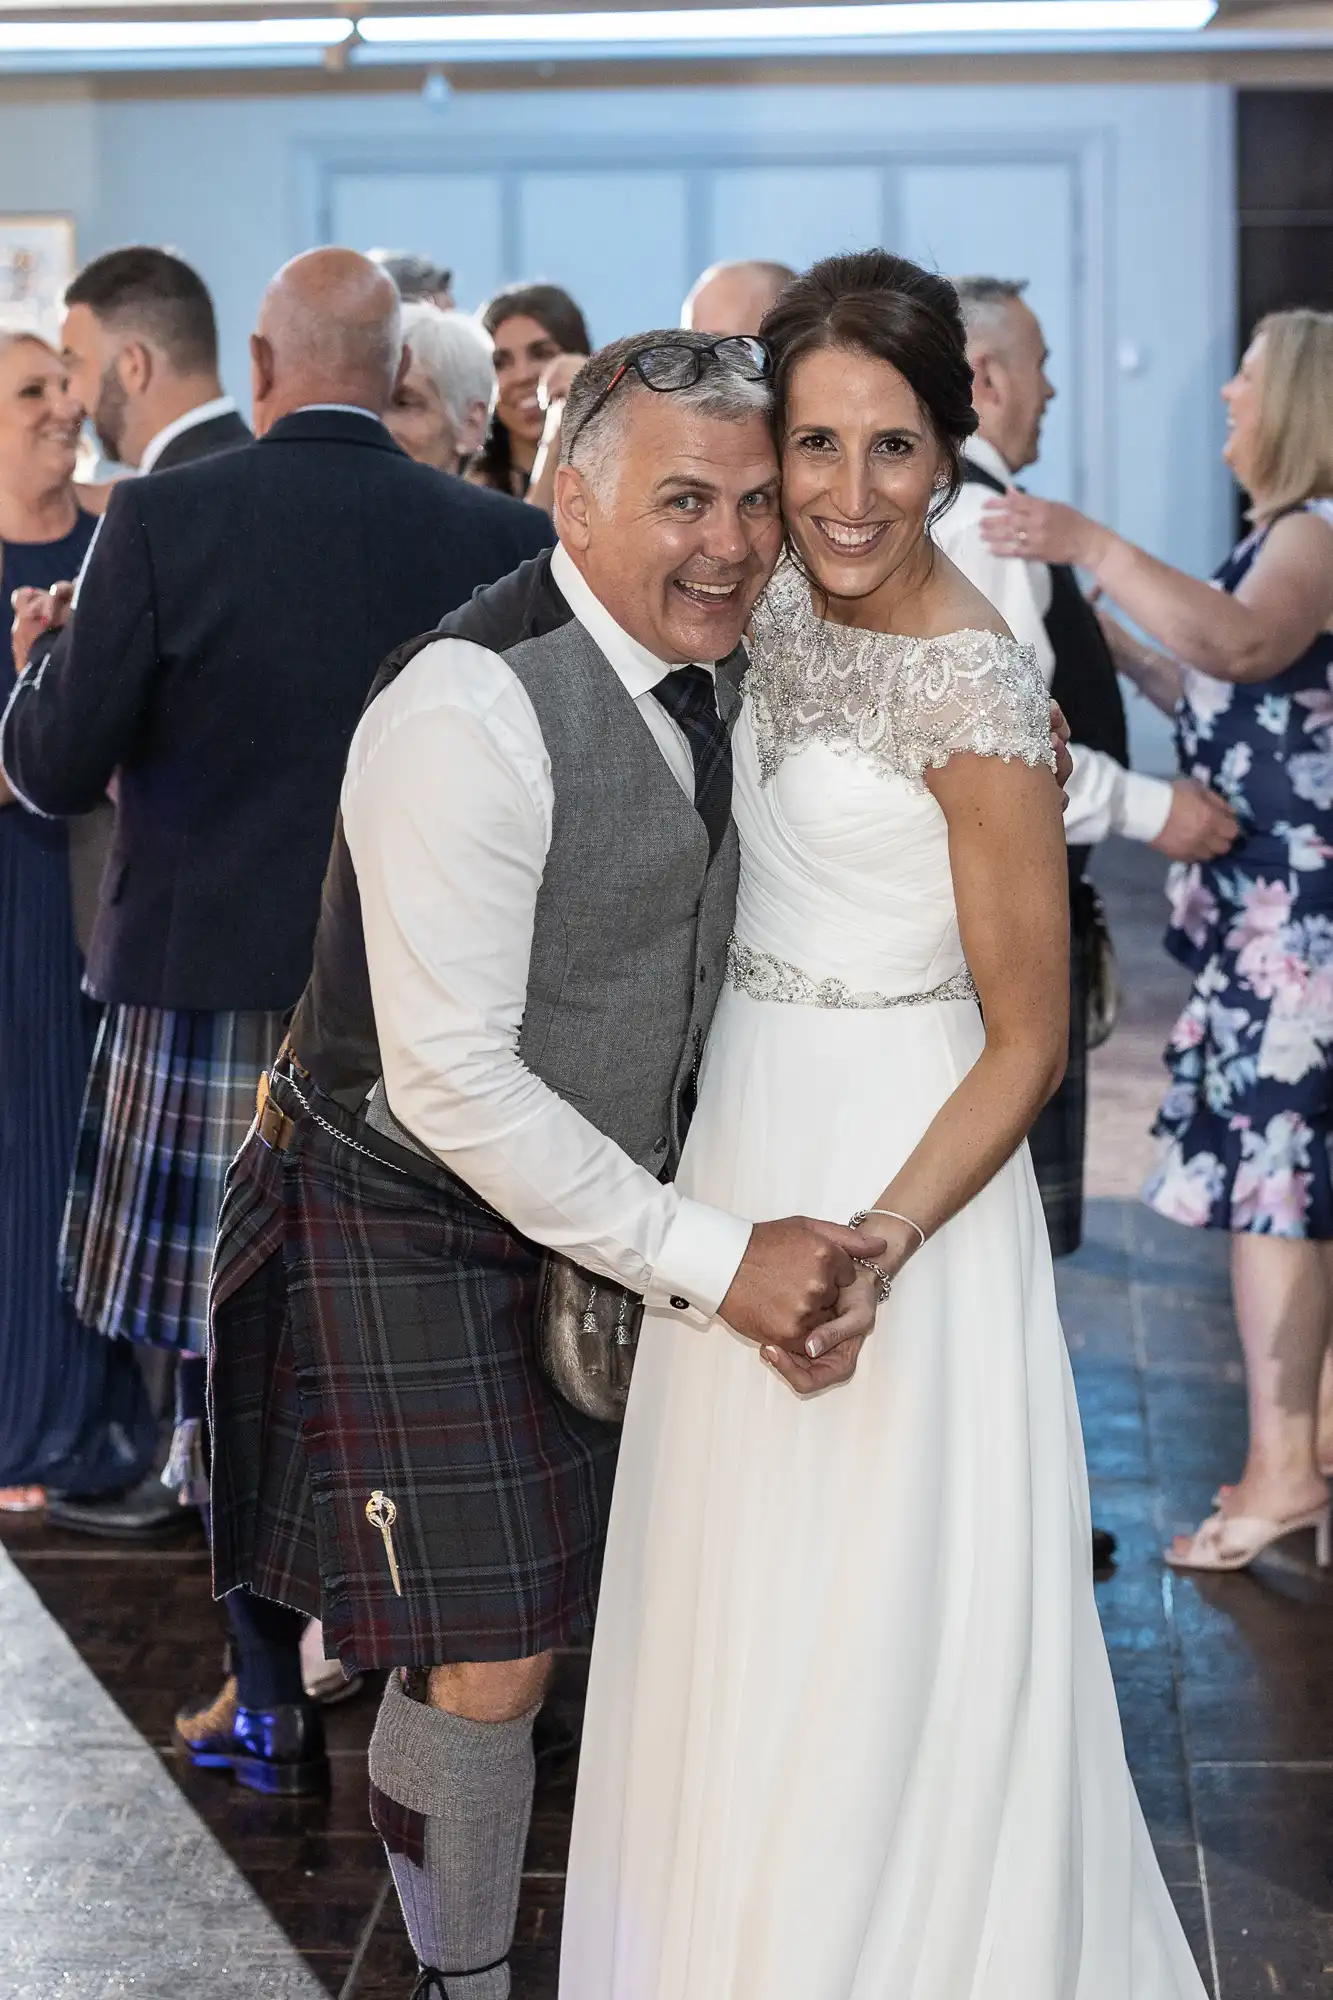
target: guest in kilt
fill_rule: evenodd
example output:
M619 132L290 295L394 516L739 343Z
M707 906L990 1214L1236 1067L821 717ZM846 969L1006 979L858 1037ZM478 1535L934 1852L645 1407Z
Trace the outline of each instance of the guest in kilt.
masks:
M65 1283L87 1324L182 1354L180 1419L169 1472L192 1495L205 1493L207 1295L225 1172L253 1117L258 1087L305 981L347 746L380 657L551 539L541 514L408 459L382 423L404 363L398 296L389 278L353 252L321 251L293 261L267 291L253 343L254 441L115 488L67 634L19 680L3 725L3 755L17 790L41 813L81 812L115 781L116 824L89 955L88 987L108 1005L88 1088L62 1247ZM317 1715L304 1698L297 1648L304 1620L296 1611L239 1596L230 1606L238 1669L217 1700L181 1719L182 1741L199 1763L229 1768L261 1790L309 1790L327 1775ZM211 308L196 278L192 310L147 312L139 339L215 348Z
M371 1801L427 1989L451 2000L504 2000L533 1784L532 1730L556 1649L590 1624L619 1434L596 1378L542 1364L538 1322L554 1252L602 1281L617 1316L643 1295L702 1330L720 1308L802 1390L846 1377L874 1306L850 1256L875 1256L883 1239L798 1218L758 1225L682 1198L670 1183L694 1104L693 1079L724 971L739 866L729 759L744 627L781 544L763 346L675 331L620 342L589 360L568 393L557 487L562 544L444 621L442 638L390 658L352 744L309 983L258 1123L229 1175L214 1278L212 1391L216 1586L244 1585L320 1614L346 1665L392 1667L370 1753ZM816 1325L830 1352L806 1355Z
M248 441L250 431L220 387L214 310L203 280L184 260L153 246L125 246L94 259L81 270L66 292L63 352L104 449L111 458L153 476ZM179 1407L192 1401L188 1354L202 1351L167 1300L152 1304L158 1270L148 1245L140 1268L93 1271L87 1284L76 1283L82 1258L81 1230L94 1162L87 1159L90 1135L95 1149L108 1083L105 1057L109 1016L103 1012L83 1106L75 1178L60 1238L59 1268L63 1289L85 1327L110 1338L146 1338L181 1355L175 1371ZM63 1493L52 1501L49 1517L66 1531L139 1539L175 1532L186 1521L175 1496L151 1473L123 1490L100 1493L88 1487ZM15 654L22 665L27 631L35 671L57 670L71 643L67 600L48 599L21 612L15 627ZM135 1206L151 1209L156 1199L153 1174L144 1160L134 1189L105 1207L107 1218L122 1219L124 1242L133 1245L138 1233ZM125 1292L142 1294L153 1332L147 1333L116 1312ZM197 1280L192 1302L197 1322L202 1294ZM138 1111L130 1104L123 1113L132 1131ZM106 856L99 843L94 888Z

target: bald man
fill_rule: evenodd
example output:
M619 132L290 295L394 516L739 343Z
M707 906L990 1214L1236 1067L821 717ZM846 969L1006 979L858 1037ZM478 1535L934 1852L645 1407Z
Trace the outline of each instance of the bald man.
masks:
M32 811L57 818L87 812L117 776L115 832L89 948L87 986L108 1007L95 1061L66 1229L66 1276L80 1314L105 1331L204 1354L208 1341L207 1290L224 1174L253 1117L257 1087L305 985L348 744L379 661L552 541L542 512L408 459L382 422L404 363L396 288L367 258L330 248L292 260L267 289L251 345L254 442L114 489L68 633L19 678L0 728L0 761L18 799ZM318 1712L304 1697L296 1650L299 1616L252 1600L233 1621L238 1670L214 1702L180 1718L181 1743L196 1764L227 1769L259 1792L290 1794L318 1788L328 1776Z
M684 302L681 317L682 328L722 336L757 335L763 318L796 273L784 264L764 260L715 263L700 276Z

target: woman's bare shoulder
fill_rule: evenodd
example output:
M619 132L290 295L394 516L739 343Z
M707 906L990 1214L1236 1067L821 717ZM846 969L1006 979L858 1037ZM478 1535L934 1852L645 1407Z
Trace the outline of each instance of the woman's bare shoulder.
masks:
M937 549L926 609L930 630L921 636L934 637L962 631L982 631L1006 638L1014 637L1007 622L991 602L942 551Z

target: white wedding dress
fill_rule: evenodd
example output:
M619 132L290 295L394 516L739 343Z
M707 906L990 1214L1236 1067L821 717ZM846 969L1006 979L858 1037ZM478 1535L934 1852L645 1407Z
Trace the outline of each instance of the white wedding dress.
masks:
M593 1657L566 1904L560 2000L1203 2000L1204 1989L1167 1894L1129 1776L1090 1573L1089 1508L1081 1434L1037 1190L1026 1147L905 1267L850 1384L802 1403L721 1323L696 1333L667 1313L647 1316L628 1410ZM1050 761L1048 705L1030 651L981 633L911 643L820 623L798 576L785 570L762 606L734 758L743 865L732 970L707 1048L680 1184L694 1196L756 1220L800 1212L842 1220L876 1198L983 1047L957 931L944 821L920 774L955 748Z

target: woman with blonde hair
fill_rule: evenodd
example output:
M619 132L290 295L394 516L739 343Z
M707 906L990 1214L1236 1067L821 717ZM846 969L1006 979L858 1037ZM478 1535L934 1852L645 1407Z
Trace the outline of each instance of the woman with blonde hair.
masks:
M24 812L0 770L0 1511L38 1509L50 1488L94 1495L129 1487L148 1471L156 1432L133 1351L83 1328L58 1292L57 1244L97 1015L80 993L81 962L75 935L67 826ZM92 538L96 519L81 504L72 476L84 412L72 394L59 356L34 334L0 334L0 601L29 597L75 578Z
M1238 1485L1220 1489L1216 1512L1192 1535L1175 1537L1166 1560L1179 1569L1239 1570L1285 1534L1313 1527L1321 1566L1331 1560L1329 1495L1317 1445L1319 1381L1333 1315L1333 600L1333 315L1305 310L1272 314L1259 323L1236 376L1221 391L1229 414L1225 460L1250 498L1252 527L1209 585L1170 567L1073 510L1013 493L992 505L987 539L1004 555L1078 564L1163 650L1144 645L1107 620L1118 666L1175 719L1181 768L1227 798L1241 822L1238 841L1221 860L1172 869L1167 949L1194 973L1193 993L1168 1042L1169 1086L1156 1126L1162 1152L1144 1196L1158 1212L1188 1225L1230 1231L1233 1292L1247 1375L1250 1428L1247 1462Z

